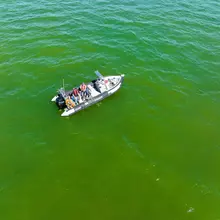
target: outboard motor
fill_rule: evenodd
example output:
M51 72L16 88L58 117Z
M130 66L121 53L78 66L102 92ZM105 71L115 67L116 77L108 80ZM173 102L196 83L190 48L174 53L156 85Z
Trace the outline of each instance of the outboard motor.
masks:
M61 94L59 93L57 98L56 101L56 105L57 105L59 109L63 109L67 107L65 103L65 100Z

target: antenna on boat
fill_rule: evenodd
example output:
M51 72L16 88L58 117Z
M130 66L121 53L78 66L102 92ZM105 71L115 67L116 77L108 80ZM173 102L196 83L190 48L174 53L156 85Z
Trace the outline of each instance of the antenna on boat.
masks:
M64 81L64 77L63 80L63 88L65 91L64 84L65 86Z

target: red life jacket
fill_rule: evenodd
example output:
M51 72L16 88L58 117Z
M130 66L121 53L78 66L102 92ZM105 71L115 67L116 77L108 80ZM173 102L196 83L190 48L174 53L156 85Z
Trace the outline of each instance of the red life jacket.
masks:
M77 96L78 94L78 89L75 88L73 91L74 96Z

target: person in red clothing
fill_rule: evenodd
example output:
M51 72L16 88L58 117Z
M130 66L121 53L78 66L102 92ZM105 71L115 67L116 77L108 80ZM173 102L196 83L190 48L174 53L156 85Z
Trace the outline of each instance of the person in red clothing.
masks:
M74 88L72 94L73 92L74 96L78 96L79 92L77 88Z
M81 91L84 92L85 92L87 87L85 83L83 82L80 86Z
M84 82L80 85L81 97L82 95L85 99L85 97L89 97L90 95L89 89L85 83Z

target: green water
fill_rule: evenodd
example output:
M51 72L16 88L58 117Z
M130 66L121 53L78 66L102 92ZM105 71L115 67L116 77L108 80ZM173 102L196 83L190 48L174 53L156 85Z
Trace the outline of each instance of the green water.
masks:
M220 3L216 0L153 1L135 0L111 0L51 1L5 0L0 3L0 120L0 220L67 220L71 219L90 220L147 220L180 220L184 219L213 220L220 220L220 135L220 14ZM71 88L79 83L93 79L97 68L103 75L126 74L122 88L115 94L102 102L68 118L63 118L51 100L64 79L66 87Z

